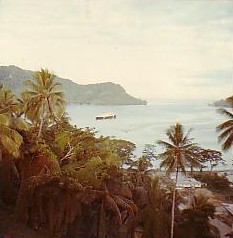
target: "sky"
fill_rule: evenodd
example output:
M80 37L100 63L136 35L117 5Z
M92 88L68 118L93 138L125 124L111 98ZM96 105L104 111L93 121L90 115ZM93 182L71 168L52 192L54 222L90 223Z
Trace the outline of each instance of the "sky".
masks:
M152 98L205 99L220 99L232 95L233 89L233 1L215 0L165 0L161 1L133 0L40 0L0 0L0 65L15 65L25 69L36 70L46 67L60 77L68 78L80 84L98 83L110 81L122 85L129 94L143 99Z

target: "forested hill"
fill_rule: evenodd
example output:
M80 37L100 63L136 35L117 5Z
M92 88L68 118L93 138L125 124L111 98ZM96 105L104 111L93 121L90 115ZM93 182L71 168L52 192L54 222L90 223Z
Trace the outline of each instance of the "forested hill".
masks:
M133 97L127 93L123 87L117 84L110 82L103 83L82 85L76 83L71 80L58 77L56 77L56 81L62 84L62 88L65 94L66 101L69 103L87 104L106 105L143 105L147 103L146 101ZM24 70L18 67L14 66L0 66L0 84L3 84L3 86L12 90L16 95L20 95L20 94L25 88L24 81L33 78L33 71L28 70Z

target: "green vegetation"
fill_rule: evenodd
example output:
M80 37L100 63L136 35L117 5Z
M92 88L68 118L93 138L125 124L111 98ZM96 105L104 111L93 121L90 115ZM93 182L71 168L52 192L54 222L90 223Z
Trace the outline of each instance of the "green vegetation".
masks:
M228 120L224 122L217 126L217 131L221 133L220 134L218 138L220 142L223 142L222 146L222 150L225 151L229 150L232 147L233 143L233 115L231 111L224 109L226 108L222 108L217 111L221 114L222 114L228 118ZM226 100L231 107L232 109L233 107L233 96L230 97L226 99Z
M117 84L110 82L103 83L82 85L74 82L71 80L62 78L55 76L55 83L62 84L63 91L66 99L66 102L69 103L101 105L144 105L148 102L134 97L128 94L123 87ZM2 84L6 87L11 89L13 93L19 96L24 89L23 85L25 81L30 80L33 76L34 72L29 70L25 70L15 66L0 66L0 84Z
M209 225L208 219L214 215L215 208L208 199L199 194L194 194L189 204L176 190L178 172L186 173L187 167L192 169L207 163L221 161L221 153L217 151L201 149L189 136L190 130L186 134L182 125L178 123L166 130L169 142L159 140L158 144L164 147L164 152L158 155L154 154L154 145L146 145L142 157L134 158L133 153L135 146L132 142L104 137L96 137L94 131L88 128L84 129L70 124L65 112L65 102L61 85L56 80L54 75L46 69L42 69L34 73L26 83L25 88L21 94L23 98L18 98L9 90L1 86L0 92L0 233L10 232L17 237L19 233L12 228L17 224L23 227L25 238L33 237L56 238L129 238L139 234L146 238L188 237L184 234L190 234L190 238L201 237L194 227L202 225L206 238L218 237L218 232ZM153 160L156 156L161 159L161 167L165 167L167 173L176 172L176 178L175 183L161 172L153 170ZM5 215L10 214L5 222L1 222L1 211L6 211ZM180 204L186 205L184 211L179 208ZM30 229L31 235L25 233Z
M42 128L46 122L48 125L55 121L60 119L64 112L64 106L65 104L63 92L62 92L57 89L60 85L60 84L54 82L55 75L51 73L47 69L43 69L34 73L34 80L29 80L24 82L28 86L29 90L27 90L22 93L22 97L24 102L25 111L25 115L35 126L39 125L39 129L38 136L42 135L41 134Z
M80 237L103 237L107 234L116 237L119 226L125 226L124 233L133 233L133 222L136 214L137 208L132 199L132 192L125 178L125 171L120 167L131 155L135 147L133 143L122 140L111 140L107 138L96 138L90 129L84 130L71 125L64 116L64 100L58 84L54 82L54 75L47 70L36 71L33 79L27 82L28 88L22 94L23 100L19 100L8 90L0 87L1 105L1 142L0 146L2 155L0 176L1 198L3 202L15 207L17 219L23 224L41 232L46 231L48 236L60 237L66 235ZM23 120L22 115L28 120ZM19 120L22 120L20 125Z
M165 167L168 173L175 171L176 173L175 186L173 190L172 206L171 229L171 238L175 237L174 236L174 229L175 209L176 191L176 187L178 179L178 175L180 170L184 173L186 172L186 166L188 165L196 167L200 165L199 159L198 150L199 149L195 143L192 143L192 139L189 137L190 129L185 135L183 126L178 123L169 128L166 133L169 140L169 142L164 141L160 140L158 142L159 145L164 147L165 151L158 156L162 159L160 166Z
M198 180L204 184L206 184L207 188L214 191L214 190L216 191L229 193L231 190L230 183L228 179L223 175L221 176L219 175L215 172L205 172L199 173L201 172L197 172L193 174L194 178Z
M215 207L212 200L212 196L210 192L208 191L201 190L197 190L194 194L190 199L188 203L181 213L182 219L180 222L177 237L182 238L197 238L195 237L212 238L219 237L219 233L216 229L216 227L212 226L208 221L209 218L214 218L215 208Z

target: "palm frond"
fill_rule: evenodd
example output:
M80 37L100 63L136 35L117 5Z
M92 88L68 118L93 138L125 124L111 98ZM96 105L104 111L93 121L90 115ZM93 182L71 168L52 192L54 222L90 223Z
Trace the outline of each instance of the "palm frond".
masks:
M216 131L217 129L217 133L218 132L227 128L232 127L233 127L233 120L229 120L227 121L226 121L217 126Z
M219 109L217 109L217 112L226 116L230 119L233 119L233 113L232 113L229 111L223 108Z
M9 113L1 113L0 116L0 125L8 125L9 123Z
M162 140L158 140L157 143L159 145L167 149L171 149L175 147L174 145L168 142Z
M122 198L124 197L117 196L113 196L113 199L118 206L119 207L120 207L125 210L127 210L129 214L133 216L136 212L136 207L133 202L129 202L131 201L127 199Z
M41 90L41 89L40 85L36 84L33 80L27 80L23 83L25 83L25 86L29 89L26 91L31 92L40 92Z
M16 118L14 121L15 127L20 130L24 131L28 131L29 127L27 126L29 126L27 122L24 120L20 118Z
M233 132L232 135L231 133L222 145L222 150L224 151L228 151L233 145Z
M113 198L109 195L106 195L105 200L106 205L110 208L115 215L119 224L122 224L122 220L120 211L116 203Z
M218 131L216 132L221 132L221 133L218 137L219 142L222 142L223 140L222 149L226 151L230 149L230 148L233 144L233 114L229 111L225 109L219 109L218 112L228 117L230 119L226 121L217 126L216 130Z
M17 156L19 153L19 148L23 141L21 135L17 132L13 130L8 127L4 126L0 126L0 132L1 136L0 139L0 143L6 151L7 151L15 156Z
M53 84L52 84L49 90L49 92L53 92L60 88L61 88L61 84L57 82Z
M176 143L176 139L174 135L174 133L175 132L171 131L171 128L167 130L166 134L170 141L175 145Z
M193 139L194 138L189 138L189 136L192 130L192 129L191 127L183 138L182 143L182 144L186 144L191 142Z
M163 167L167 168L165 169L168 170L168 172L172 172L175 167L176 167L175 163L175 159L174 156L170 156L170 157L163 158L165 159L161 161L160 165L161 169Z
M219 142L223 141L223 140L229 136L231 134L233 134L233 124L232 127L230 127L224 130L218 137Z

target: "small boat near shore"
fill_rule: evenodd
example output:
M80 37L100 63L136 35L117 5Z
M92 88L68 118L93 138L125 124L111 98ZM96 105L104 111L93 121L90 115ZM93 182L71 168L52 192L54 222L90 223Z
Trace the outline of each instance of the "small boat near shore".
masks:
M112 119L116 119L116 114L114 113L106 113L99 115L95 116L95 119L98 120Z

